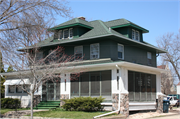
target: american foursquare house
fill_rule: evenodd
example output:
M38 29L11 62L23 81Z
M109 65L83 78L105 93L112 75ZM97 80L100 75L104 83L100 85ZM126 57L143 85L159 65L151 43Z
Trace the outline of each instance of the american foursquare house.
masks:
M54 36L40 43L40 46L43 50L39 53L39 57L45 57L48 51L54 47L61 46L64 48L67 55L74 55L79 57L83 56L82 64L75 67L86 67L86 71L79 76L77 80L70 80L73 73L61 74L65 76L57 83L48 82L46 88L40 87L39 88L35 95L40 95L41 101L57 101L61 98L69 99L74 97L85 96L97 97L101 96L105 98L105 100L102 104L106 110L120 110L124 113L129 113L129 111L142 110L158 110L162 111L162 103L161 82L161 73L165 70L156 68L157 66L157 62L156 57L161 53L167 53L162 49L160 49L144 41L143 37L143 33L148 33L148 30L125 19L120 19L104 22L100 20L90 21L86 21L84 17L80 17L67 21L48 30L54 31ZM30 97L20 89L16 89L15 82L19 79L9 79L7 78L5 84L5 97L21 98L23 107L29 105ZM29 81L27 80L27 84L31 85Z

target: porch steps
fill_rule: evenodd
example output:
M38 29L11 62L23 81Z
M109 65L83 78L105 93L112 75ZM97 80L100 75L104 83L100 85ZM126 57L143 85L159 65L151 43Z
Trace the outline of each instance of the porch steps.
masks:
M54 109L60 106L60 101L41 101L37 106L32 109Z

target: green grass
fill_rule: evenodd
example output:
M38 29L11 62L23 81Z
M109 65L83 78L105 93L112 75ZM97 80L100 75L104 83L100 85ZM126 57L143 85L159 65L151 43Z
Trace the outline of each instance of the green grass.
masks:
M108 113L107 111L99 112L91 112L75 111L66 111L62 109L54 109L56 110L45 111L39 112L35 112L33 115L36 117L44 117L59 118L71 118L86 119L91 118L91 119L95 116L103 114ZM29 116L31 115L26 115Z
M0 110L1 114L5 114L7 112L11 111L15 111L15 109L7 109L1 108ZM17 111L24 110L30 110L30 108L20 108L22 109L17 109Z

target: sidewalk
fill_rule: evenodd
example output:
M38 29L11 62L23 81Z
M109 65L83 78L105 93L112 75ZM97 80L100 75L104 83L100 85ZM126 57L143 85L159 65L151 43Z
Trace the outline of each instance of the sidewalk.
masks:
M163 117L176 115L180 115L180 108L176 108L178 109L169 110L169 113L164 113L152 112L148 112L138 113L130 115L129 116L127 119L146 119L154 117Z

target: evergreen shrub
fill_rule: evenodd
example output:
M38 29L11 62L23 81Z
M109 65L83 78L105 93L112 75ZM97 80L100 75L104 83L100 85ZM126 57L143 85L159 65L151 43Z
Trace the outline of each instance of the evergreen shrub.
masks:
M90 112L95 111L102 111L104 107L100 104L103 102L104 98L100 97L96 98L88 97L73 97L75 98L67 99L63 99L61 100L65 102L65 103L62 107L67 111L86 111Z
M20 108L21 102L19 99L15 98L1 98L1 108L7 108L11 109Z

